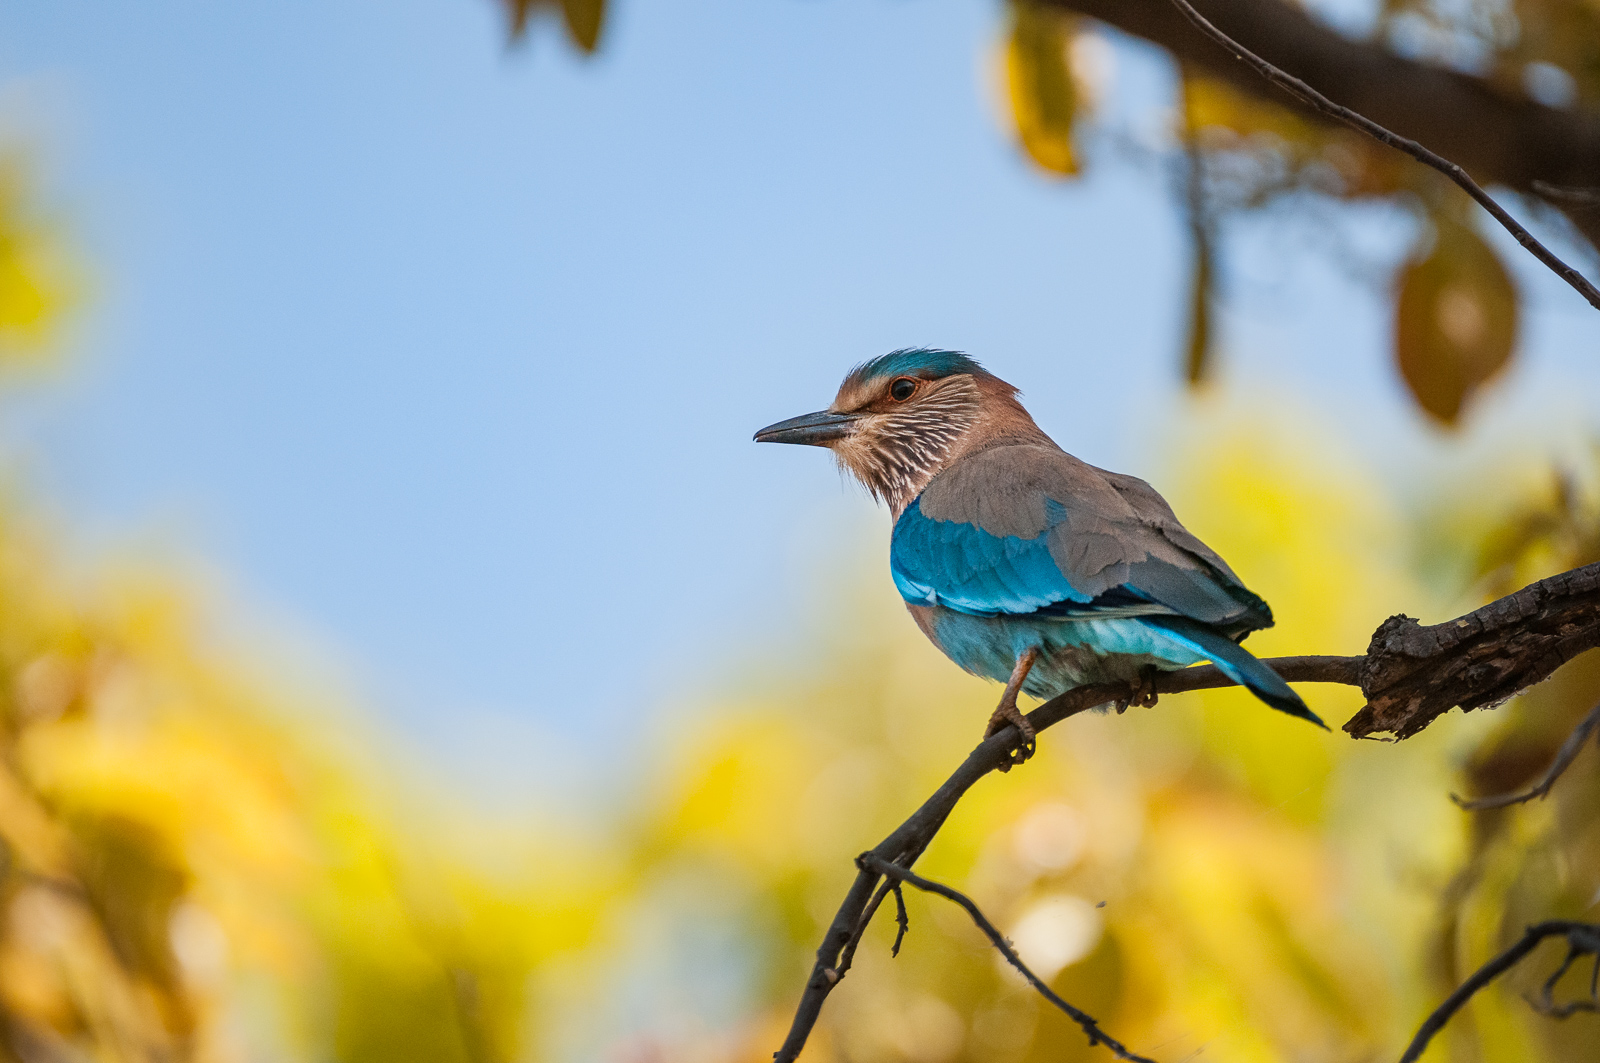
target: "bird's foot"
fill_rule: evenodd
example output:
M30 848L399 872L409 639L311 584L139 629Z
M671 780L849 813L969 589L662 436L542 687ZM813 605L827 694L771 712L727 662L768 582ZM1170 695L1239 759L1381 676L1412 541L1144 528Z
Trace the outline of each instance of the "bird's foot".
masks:
M1030 647L1019 655L998 706L991 716L984 735L985 740L1010 726L1015 727L1019 735L1018 745L1010 752L1008 760L998 766L1002 772L1009 771L1010 767L1024 763L1032 756L1036 748L1036 731L1026 718L1017 708L1016 701L1019 691L1040 654L1038 647Z
M1002 772L1009 771L1012 766L1025 763L1036 752L1036 732L1024 714L1017 708L1014 694L1003 697L989 721L983 738L987 739L1009 727L1015 727L1020 737L1019 743L1011 752L1007 761L998 766Z
M1115 703L1115 709L1120 716L1130 705L1142 707L1154 707L1158 702L1159 695L1155 687L1158 670L1152 666L1146 666L1139 671L1130 682L1130 690L1128 698L1118 699Z

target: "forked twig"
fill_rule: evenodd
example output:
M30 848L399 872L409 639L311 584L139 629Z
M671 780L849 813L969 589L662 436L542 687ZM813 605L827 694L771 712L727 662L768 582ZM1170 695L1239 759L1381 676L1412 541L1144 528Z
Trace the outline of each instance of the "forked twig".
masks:
M1578 1010L1592 1010L1587 1001L1579 1001L1572 1005L1555 1005L1551 996L1555 983L1577 958L1584 955L1595 955L1600 959L1600 925L1566 920L1550 920L1530 926L1519 941L1478 969L1425 1020L1398 1063L1413 1063L1420 1058L1431 1039L1470 998L1519 962L1547 937L1565 936L1569 945L1569 954L1554 976L1545 982L1540 1002L1529 1001L1546 1014L1562 1019Z
M1187 0L1171 0L1175 7L1204 34L1268 80L1323 114L1360 131L1440 172L1461 188L1495 218L1521 245L1582 295L1595 309L1600 309L1600 290L1575 269L1568 265L1546 247L1516 220L1457 164L1445 159L1414 140L1398 135L1361 114L1334 102L1300 79L1284 71L1247 49L1214 25Z
M1600 704L1597 704L1579 723L1564 741L1546 771L1532 787L1524 791L1468 800L1452 793L1451 800L1464 810L1472 811L1505 807L1546 796L1555 783L1573 762L1591 733L1600 727Z
M1559 1019L1564 1019L1580 1011L1592 1012L1600 1010L1600 950L1596 950L1594 941L1587 941L1584 947L1574 944L1569 934L1569 950L1562 963L1543 985L1538 998L1529 998L1528 1003L1539 1013ZM1577 998L1564 1004L1556 1005L1553 995L1555 985L1578 958L1591 954L1596 955L1591 974L1588 999Z
M1095 1019L1063 999L1026 966L1011 944L969 897L946 885L924 878L905 868L868 852L857 859L859 865L897 883L904 882L926 892L938 894L960 905L1011 966L1018 970L1033 988L1080 1026L1089 1039L1090 1046L1105 1045L1118 1059L1139 1063L1156 1063L1148 1058L1132 1052L1101 1029Z
M886 880L879 887L860 915L841 954L835 969L835 980L842 978L849 970L853 964L853 958L867 929L882 903L893 887L893 882ZM903 898L897 895L897 903L903 903Z

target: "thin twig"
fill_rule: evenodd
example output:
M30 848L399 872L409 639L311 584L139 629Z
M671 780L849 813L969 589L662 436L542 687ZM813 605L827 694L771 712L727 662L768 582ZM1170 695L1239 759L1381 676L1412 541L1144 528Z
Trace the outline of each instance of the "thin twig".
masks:
M835 968L837 978L842 978L850 969L853 964L853 958L868 927L892 887L892 883L885 881L877 890L857 921L855 926Z
M776 1063L794 1063L818 1020L825 1000L844 975L862 934L884 896L880 874L863 866L846 895L817 950L812 972L798 1005L786 1040L775 1056ZM930 843L960 799L977 782L1007 762L1020 737L1014 726L1009 726L976 746L960 766L911 816L871 851L873 856L907 868L912 865ZM1132 696L1130 685L1118 683L1076 688L1049 700L1026 715L1036 734L1079 713ZM1289 682L1325 682L1359 686L1364 657L1306 656L1269 659L1262 661ZM1153 690L1163 694L1238 685L1212 665L1156 675Z
M1580 955L1600 954L1600 925L1566 920L1551 920L1529 926L1520 940L1482 966L1439 1006L1423 1023L1398 1063L1413 1063L1420 1058L1431 1039L1471 997L1519 962L1547 937L1565 936L1569 944L1569 957L1558 972L1557 977ZM1545 984L1545 999L1549 1000L1555 978ZM1554 1015L1560 1009L1552 1003L1549 1013Z
M1579 723L1564 741L1546 771L1532 787L1524 791L1469 800L1452 793L1451 800L1464 810L1472 811L1505 807L1544 797L1572 763L1588 738L1600 725L1600 704L1597 704Z
M1600 290L1548 249L1491 197L1457 164L1443 158L1417 142L1393 132L1360 114L1329 99L1300 79L1280 69L1236 42L1207 19L1187 0L1171 0L1175 7L1204 34L1267 79L1323 114L1352 127L1442 173L1461 188L1487 211L1532 254L1581 294L1595 309L1600 309Z
M894 880L892 886L893 894L896 900L897 910L896 914L897 930L895 940L891 950L891 958L896 958L900 949L905 936L909 930L909 918L899 880Z
M1077 1023L1087 1036L1091 1047L1104 1044L1118 1059L1139 1063L1155 1063L1149 1058L1135 1054L1102 1030L1095 1019L1064 1000L1026 966L1011 944L969 897L946 885L926 879L903 867L867 852L857 859L859 864L889 878L912 885L922 891L938 894L961 906L1011 965L1023 975L1030 985L1051 1003Z

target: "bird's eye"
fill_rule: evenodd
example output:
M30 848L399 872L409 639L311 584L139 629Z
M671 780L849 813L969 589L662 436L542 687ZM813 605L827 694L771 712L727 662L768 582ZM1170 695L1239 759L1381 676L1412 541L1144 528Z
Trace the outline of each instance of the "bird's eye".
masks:
M910 398L916 388L916 382L910 378L901 378L894 381L889 390L890 396L896 401L904 401Z

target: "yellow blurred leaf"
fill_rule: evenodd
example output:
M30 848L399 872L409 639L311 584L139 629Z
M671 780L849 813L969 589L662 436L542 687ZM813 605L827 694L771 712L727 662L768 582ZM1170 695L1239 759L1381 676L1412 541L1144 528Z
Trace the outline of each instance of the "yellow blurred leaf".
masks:
M17 158L0 158L0 361L27 358L48 350L64 311L74 302L74 278L56 230L42 218L31 198L26 169Z
M1289 108L1271 100L1244 93L1219 80L1185 70L1183 84L1183 103L1186 128L1192 133L1204 134L1201 145L1233 150L1278 151L1299 164L1317 162L1338 172L1340 194L1349 198L1387 196L1405 187L1414 174L1404 156L1353 131L1309 120Z
M185 893L189 877L179 855L170 851L171 841L158 826L121 816L112 815L77 821L72 827L82 853L79 861L81 878L117 955L125 966L147 977L163 989L176 989L178 979L176 961L171 948L169 925L173 908Z
M1068 51L1072 36L1072 21L1025 2L1013 4L1011 29L1006 47L1006 69L1012 113L1021 143L1034 162L1047 171L1064 176L1076 176L1078 167L1072 141L1073 123L1079 108L1078 92L1073 78Z
M1419 406L1446 425L1456 422L1465 402L1509 363L1517 334L1518 300L1511 278L1496 254L1473 229L1456 221L1436 215L1434 247L1424 256L1413 255L1398 274L1395 326L1396 357L1401 373Z
M1320 129L1287 108L1265 99L1241 92L1221 81L1208 77L1186 73L1183 83L1183 101L1186 123L1191 130L1223 129L1244 137L1268 132L1284 140L1310 142L1320 139Z

